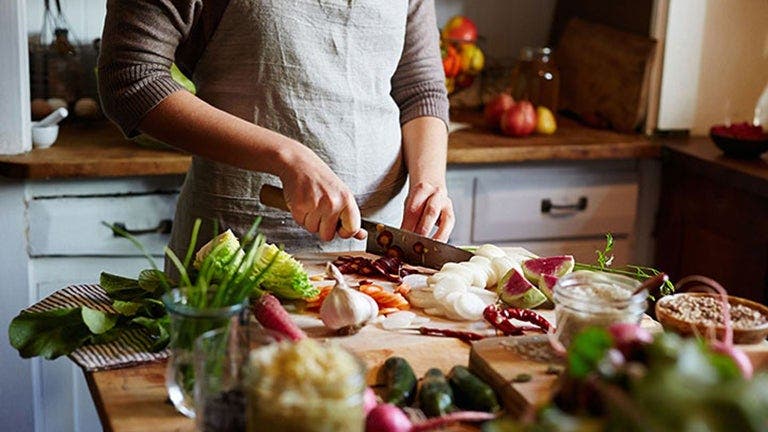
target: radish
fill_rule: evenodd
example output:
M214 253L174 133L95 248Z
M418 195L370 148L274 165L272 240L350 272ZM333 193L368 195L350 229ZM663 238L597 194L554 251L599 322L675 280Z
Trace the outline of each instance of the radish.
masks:
M754 373L754 368L750 360L744 352L733 345L733 332L732 323L730 315L730 306L726 290L717 282L709 278L702 276L694 275L682 279L677 285L677 288L680 292L686 284L697 283L715 290L721 296L725 331L723 341L715 339L710 342L710 346L713 351L731 358L737 366L745 379L750 379Z
M463 421L475 422L480 421L486 421L494 419L495 415L483 412L466 411L453 413L431 419L417 424L413 424L402 410L393 404L382 404L374 408L368 415L366 419L366 432L411 432L430 431L451 423Z
M294 341L298 341L307 337L305 333L294 323L286 310L282 306L277 298L269 293L265 292L256 299L252 299L252 310L257 321L264 327L282 334Z
M366 416L376 407L378 403L376 395L370 387L366 387L363 398L363 409Z
M649 331L634 323L615 323L609 326L608 330L612 337L614 342L614 347L620 351L626 359L632 359L641 350L642 346L647 345L653 342L653 337Z

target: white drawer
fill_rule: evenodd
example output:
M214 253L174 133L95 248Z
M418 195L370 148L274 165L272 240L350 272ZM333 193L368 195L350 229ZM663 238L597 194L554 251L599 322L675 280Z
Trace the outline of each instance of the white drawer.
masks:
M602 238L605 233L628 234L633 232L636 211L638 187L635 173L623 171L592 172L574 169L534 169L491 174L477 178L475 200L472 241L476 244L571 238Z
M173 219L177 197L176 193L120 196L73 197L34 199L30 201L28 210L29 232L29 256L69 256L78 255L101 256L140 256L141 252L129 241L113 234L112 230L101 223L123 223L127 229L133 231L150 231L159 227L164 229L135 235L152 255L162 255L169 238L170 224Z

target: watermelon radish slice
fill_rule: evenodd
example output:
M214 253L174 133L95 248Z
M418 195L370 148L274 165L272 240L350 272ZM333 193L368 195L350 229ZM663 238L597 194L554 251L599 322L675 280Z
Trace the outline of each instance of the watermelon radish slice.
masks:
M547 301L547 297L525 278L518 270L513 268L507 272L498 284L497 289L501 299L505 303L510 306L520 308L534 308L542 304Z
M549 299L547 300L553 301L553 297L554 287L557 282L559 278L555 276L547 274L545 274L540 277L538 286L540 291Z
M532 282L538 284L542 275L550 275L560 277L572 271L575 263L573 255L562 255L560 256L554 256L531 259L523 262L522 266L525 277Z

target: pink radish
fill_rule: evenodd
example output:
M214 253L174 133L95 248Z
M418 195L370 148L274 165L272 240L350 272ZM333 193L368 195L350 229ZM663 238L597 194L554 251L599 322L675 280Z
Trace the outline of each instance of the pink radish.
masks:
M256 299L252 299L252 310L257 321L264 327L282 334L294 341L298 341L307 337L305 333L295 324L288 313L280 303L276 297L269 293L265 292Z
M649 331L634 323L615 323L609 326L608 330L612 337L614 342L614 346L623 354L626 359L632 359L636 353L640 351L644 345L647 345L653 342L653 337Z
M366 387L364 394L363 401L363 407L366 417L378 404L376 396L374 392L370 387Z
M413 424L402 410L393 404L382 404L374 408L368 415L366 421L366 432L413 432L430 431L451 423L463 421L475 422L480 421L486 421L494 419L495 415L483 412L466 411L453 413L431 419L417 424Z
M750 360L744 352L733 345L733 331L730 313L730 306L726 290L717 282L709 278L702 276L694 275L682 279L677 285L677 289L680 290L687 284L696 283L706 286L716 291L721 296L725 331L722 342L716 339L710 342L710 346L712 350L720 354L727 356L733 360L741 372L744 379L750 379L754 372L754 368Z

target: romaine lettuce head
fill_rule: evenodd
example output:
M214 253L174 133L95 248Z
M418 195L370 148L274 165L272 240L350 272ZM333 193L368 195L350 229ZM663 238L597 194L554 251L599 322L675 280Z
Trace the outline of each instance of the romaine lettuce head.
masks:
M274 262L260 281L261 288L271 292L284 299L295 299L310 298L319 294L319 290L310 283L308 276L301 263L288 254L272 244L264 243L258 252L258 258L254 263L252 274L257 274L267 267L272 260L277 256Z
M240 263L245 255L241 248L238 240L231 230L227 230L217 236L200 248L196 254L193 264L195 269L200 270L206 260L212 260L211 265L213 268L214 279L222 275L225 268L231 265L237 267Z

